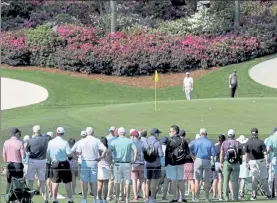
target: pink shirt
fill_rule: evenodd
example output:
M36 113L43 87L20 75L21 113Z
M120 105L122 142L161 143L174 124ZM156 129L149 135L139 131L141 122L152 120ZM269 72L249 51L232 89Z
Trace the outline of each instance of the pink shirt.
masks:
M6 162L22 163L22 159L24 156L24 145L23 141L15 137L11 137L10 139L4 142L3 151L3 156L7 157L6 158Z

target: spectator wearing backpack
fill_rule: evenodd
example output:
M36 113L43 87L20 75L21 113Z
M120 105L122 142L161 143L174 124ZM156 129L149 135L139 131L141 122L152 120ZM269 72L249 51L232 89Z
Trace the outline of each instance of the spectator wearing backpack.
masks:
M260 177L262 181L263 187L266 193L268 199L271 199L271 195L269 191L268 180L267 182L268 174L267 168L269 168L269 160L268 160L266 147L263 141L258 138L258 129L256 128L252 128L251 131L252 138L247 142L245 146L246 152L246 165L250 170L252 177L252 195L251 200L256 200L257 190L257 177Z
M165 155L165 165L167 166L166 170L167 178L171 180L171 184L172 188L173 198L171 202L178 202L178 198L179 192L177 189L177 184L181 193L181 197L183 202L187 202L185 198L184 183L183 176L184 178L184 165L186 162L186 157L188 153L189 155L189 150L187 141L182 137L179 135L179 131L180 131L179 127L175 125L174 125L170 127L170 137L171 137L168 141L166 148Z
M142 149L142 153L145 161L145 168L144 177L146 180L146 185L145 189L146 197L145 202L147 202L147 200L152 203L156 202L155 197L156 199L156 194L157 188L159 181L160 178L161 180L161 159L164 155L161 144L159 140L159 134L162 132L156 128L151 129L151 136L146 139L143 143ZM149 197L149 192L151 188L151 197Z
M212 162L216 156L216 151L214 143L207 138L207 131L205 128L201 128L199 133L201 137L197 139L196 139L189 145L190 149L194 153L195 157L194 166L195 190L196 196L193 200L195 202L199 202L200 184L200 183L203 179L204 182L204 186L205 194L206 201L210 201L209 198L209 193L211 169L211 160L212 158Z
M238 201L239 188L239 184L238 182L239 178L240 166L242 152L242 148L241 144L237 141L235 139L235 131L231 128L228 132L228 139L223 142L221 148L220 159L221 167L223 174L223 195L225 200L227 201L229 200L228 191L228 185L230 178L230 176L233 183L233 199L234 201Z

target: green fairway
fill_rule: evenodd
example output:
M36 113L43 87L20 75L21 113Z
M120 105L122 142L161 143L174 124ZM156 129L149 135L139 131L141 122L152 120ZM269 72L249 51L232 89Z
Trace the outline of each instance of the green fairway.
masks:
M128 129L133 128L148 128L156 127L162 130L164 135L168 135L170 125L175 124L187 130L189 138L193 138L201 126L208 129L209 136L214 140L219 133L226 133L229 128L234 128L238 134L249 135L250 128L258 126L262 138L266 137L276 125L277 95L277 90L257 84L249 78L248 71L254 65L271 57L252 60L245 63L232 65L215 70L200 78L195 80L195 90L199 96L193 93L191 101L185 101L181 87L162 88L157 91L158 97L158 111L154 112L154 90L103 83L88 79L37 71L2 69L2 77L12 78L30 82L43 86L49 91L49 98L44 102L26 107L9 110L1 111L1 136L2 140L8 139L8 131L10 127L16 126L23 130L23 135L30 134L33 125L40 124L43 132L54 131L59 125L66 128L66 139L72 137L79 139L80 131L91 125L96 129L96 136L106 136L106 130L110 125L123 126ZM239 80L238 98L229 99L228 76L235 68L238 72ZM75 196L76 202L81 202L81 197ZM35 197L35 202L41 202L41 197ZM4 194L3 184L1 190Z
M95 127L98 136L103 136L107 127L111 125L123 126L127 128L146 128L157 127L163 130L167 136L168 127L175 123L188 130L189 136L194 136L199 127L206 127L212 136L224 132L229 128L234 128L241 134L247 134L252 126L256 126L260 128L263 135L267 135L276 124L273 119L276 108L276 102L277 90L257 84L249 78L248 73L250 67L268 58L262 58L240 64L233 65L213 71L195 81L195 91L199 94L199 98L193 93L193 100L185 102L183 93L180 87L163 88L158 90L158 108L161 111L154 112L154 103L152 103L154 94L153 90L103 83L93 80L37 71L16 70L6 69L2 69L2 77L13 78L38 84L48 89L49 93L49 97L45 102L26 107L3 111L1 112L2 124L1 129L3 138L7 138L7 131L10 127L15 126L22 128L24 134L31 134L31 127L35 124L40 124L44 131L54 131L58 125L64 126L67 130L67 137L78 137L80 131L87 126L91 126ZM234 100L229 99L228 76L233 69L237 70L239 77L239 81L238 98ZM256 100L252 97L260 97Z

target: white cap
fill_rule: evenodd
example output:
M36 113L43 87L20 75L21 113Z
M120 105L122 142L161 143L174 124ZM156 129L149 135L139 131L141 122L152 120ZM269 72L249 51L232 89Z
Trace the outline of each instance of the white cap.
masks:
M190 72L186 72L186 75L190 74Z
M34 127L33 125L33 132L36 133L40 131L41 129L39 125L35 125Z
M87 132L85 131L81 131L80 135L82 136L80 137L86 137L87 136Z
M245 144L248 140L248 138L243 135L239 135L241 136L235 140L241 143L241 144Z
M202 134L207 134L207 130L205 128L201 128L199 132L200 136Z
M118 134L125 134L126 132L124 128L122 127L121 126L118 130Z
M51 137L55 136L54 135L53 132L48 132L45 134Z
M60 134L64 134L65 132L64 128L62 127L58 127L57 129L57 133Z
M235 135L235 130L231 129L228 130L228 135Z
M129 133L131 134L132 132L136 130L137 129L130 129Z
M87 135L93 135L94 133L94 129L91 127L87 127L86 130Z
M197 139L201 137L200 134L196 134L195 139Z
M25 141L30 140L30 136L29 135L25 135L23 139L23 141Z
M109 129L109 132L114 131L115 131L116 127L115 126L111 126Z

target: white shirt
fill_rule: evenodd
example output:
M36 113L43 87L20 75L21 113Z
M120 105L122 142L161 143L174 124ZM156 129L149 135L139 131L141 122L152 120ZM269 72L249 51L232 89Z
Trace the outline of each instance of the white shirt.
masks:
M68 155L72 154L71 153L71 150L69 145L67 141L62 138L61 136L58 136L53 139L49 141L47 151L48 156L50 156L51 160L54 161L64 161L68 160Z
M192 88L193 86L193 78L191 77L185 77L183 83L184 87L187 88Z
M98 139L90 135L87 136L87 137L81 140L80 141L77 147L77 149L76 151L82 155L82 160L89 161L94 161L100 157L99 154L99 150L105 150L106 148L102 142Z

